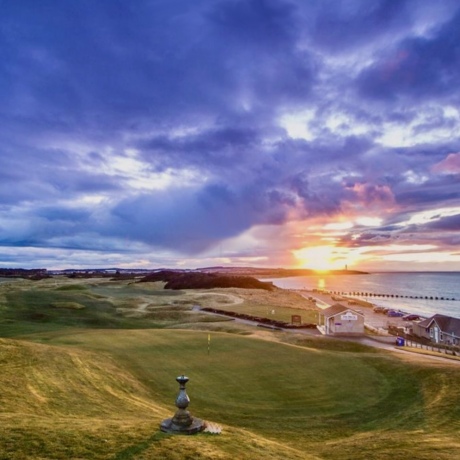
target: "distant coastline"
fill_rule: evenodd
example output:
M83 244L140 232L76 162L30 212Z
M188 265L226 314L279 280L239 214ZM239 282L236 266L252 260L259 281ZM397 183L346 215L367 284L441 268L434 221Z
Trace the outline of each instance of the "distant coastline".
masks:
M389 274L393 275L418 274L460 274L460 270L421 270L372 270L368 271L347 269L323 271L303 268L258 267L244 266L230 267L224 266L213 266L209 267L202 267L190 269L166 268L123 268L111 267L97 268L93 267L79 268L54 269L38 268L27 269L23 268L8 268L0 267L0 278L27 278L32 279L47 276L59 275L63 276L76 275L83 278L85 275L100 276L110 276L115 274L132 275L139 276L166 270L181 273L210 273L226 275L251 276L261 278L281 278L305 276L316 276L329 277L339 275L364 275Z
M250 276L260 278L280 278L304 276L343 275L358 275L369 274L368 272L353 270L333 270L326 272L318 271L310 269L305 269L242 267L233 267L216 266L191 269L169 269L165 268L149 269L98 268L50 270L42 268L38 269L6 268L0 268L0 277L9 278L17 278L40 279L44 277L55 275L63 275L65 276L76 275L80 277L91 276L111 276L115 274L124 275L136 275L136 276L166 271L181 273L203 273L233 276Z
M327 276L346 275L365 275L369 274L368 272L353 270L332 270L325 272L311 269L291 268L293 269L283 268L268 268L246 267L221 267L218 266L214 267L197 268L197 271L212 273L228 274L252 276L273 278L300 277L298 276L322 276L329 275Z

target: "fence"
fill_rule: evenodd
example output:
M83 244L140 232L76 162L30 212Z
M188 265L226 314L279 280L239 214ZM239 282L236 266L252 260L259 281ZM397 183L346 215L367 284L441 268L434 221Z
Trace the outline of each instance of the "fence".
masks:
M417 340L413 339L413 337L401 335L404 339L404 345L409 347L418 348L424 350L436 352L448 355L456 356L460 356L460 347L451 345L440 344L429 342L424 342Z

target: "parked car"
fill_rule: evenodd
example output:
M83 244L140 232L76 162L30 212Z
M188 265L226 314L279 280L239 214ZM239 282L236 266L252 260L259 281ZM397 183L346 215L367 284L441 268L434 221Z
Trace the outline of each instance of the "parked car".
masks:
M416 321L420 319L420 316L415 314L410 314L403 316L402 320L403 319L405 321Z
M392 317L403 317L404 315L405 314L399 311L391 310L389 312L388 310L387 316Z
M380 306L375 306L373 309L374 312L377 313L383 313L385 308Z

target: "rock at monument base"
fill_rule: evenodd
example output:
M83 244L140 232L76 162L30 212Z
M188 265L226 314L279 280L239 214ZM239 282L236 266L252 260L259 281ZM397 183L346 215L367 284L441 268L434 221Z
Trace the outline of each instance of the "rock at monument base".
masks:
M161 431L172 434L182 434L189 435L198 433L204 430L205 426L205 422L203 420L196 418L192 418L192 422L188 426L178 425L173 422L173 418L169 418L162 421L160 427Z

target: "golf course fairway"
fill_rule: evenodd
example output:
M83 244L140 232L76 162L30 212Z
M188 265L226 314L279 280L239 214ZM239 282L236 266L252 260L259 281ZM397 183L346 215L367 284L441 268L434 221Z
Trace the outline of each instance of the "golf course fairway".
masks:
M1 458L10 459L38 458L131 459L291 458L295 459L440 458L455 458L460 452L458 433L460 417L460 368L447 364L419 364L401 360L388 353L364 348L357 351L334 351L263 340L259 337L225 333L172 329L117 330L75 329L32 334L19 340L0 339L2 366L0 402ZM194 415L222 426L221 435L202 434L188 437L167 435L159 431L159 422L175 412L174 400L178 389L175 377L185 373L190 379L187 389L191 402L189 409Z

